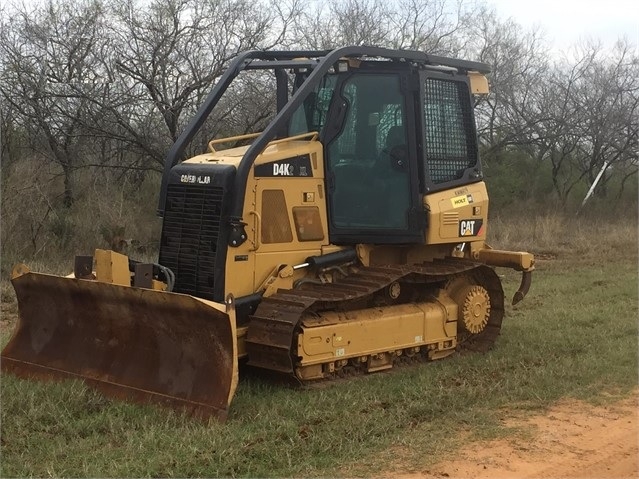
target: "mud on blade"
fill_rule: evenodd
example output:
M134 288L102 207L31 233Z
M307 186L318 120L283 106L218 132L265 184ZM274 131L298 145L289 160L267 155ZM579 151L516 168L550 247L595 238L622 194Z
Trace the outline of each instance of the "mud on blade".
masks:
M224 421L237 384L237 351L234 312L228 314L215 308L213 303L185 295L35 273L27 273L12 280L18 299L19 321L11 339L2 352L1 370L22 377L53 378L58 379L81 378L107 395L143 403L150 401L163 403L201 417L214 416Z

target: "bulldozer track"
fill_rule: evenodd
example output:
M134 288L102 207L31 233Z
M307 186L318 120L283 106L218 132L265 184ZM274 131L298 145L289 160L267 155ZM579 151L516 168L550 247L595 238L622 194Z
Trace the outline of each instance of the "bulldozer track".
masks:
M246 343L249 360L249 365L295 376L296 338L302 324L306 327L313 327L313 314L321 311L358 309L396 281L426 286L439 285L443 287L452 279L462 274L471 275L490 292L492 307L490 319L482 333L474 335L461 333L458 338L459 348L477 351L486 351L493 345L499 333L503 316L503 292L499 279L490 267L467 260L450 258L416 265L359 267L355 273L331 283L322 284L313 282L302 283L295 289L283 290L263 299L250 319ZM400 357L400 363L415 363L420 357L404 357ZM339 372L346 376L357 371L346 372Z

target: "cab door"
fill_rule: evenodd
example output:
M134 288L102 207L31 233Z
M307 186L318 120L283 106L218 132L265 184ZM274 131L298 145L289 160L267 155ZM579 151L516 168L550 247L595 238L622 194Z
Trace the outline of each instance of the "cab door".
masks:
M354 72L345 77L337 87L332 106L334 122L342 123L330 129L338 133L325 137L328 175L329 223L331 242L339 244L368 243L406 243L423 242L425 216L420 204L416 152L413 93L406 89L409 72Z

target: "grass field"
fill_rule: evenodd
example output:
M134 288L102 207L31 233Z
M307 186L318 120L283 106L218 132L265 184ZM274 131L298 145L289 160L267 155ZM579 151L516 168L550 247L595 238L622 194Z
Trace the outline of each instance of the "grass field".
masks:
M636 225L622 231L596 224L567 241L549 238L556 233L538 230L537 248L530 248L540 257L529 297L514 308L508 305L501 336L493 350L486 354L460 354L441 361L337 383L320 389L304 390L280 386L254 376L242 377L227 424L202 423L159 408L138 406L107 400L78 383L34 383L2 376L0 476L169 477L376 476L383 472L421 470L470 440L491 438L514 433L503 425L502 419L513 410L539 412L560 398L573 397L600 404L626 395L638 385L638 298ZM519 275L500 269L508 298L517 289ZM583 234L601 234L609 234L597 248ZM519 242L502 231L499 247ZM566 228L560 224L549 224L546 229Z

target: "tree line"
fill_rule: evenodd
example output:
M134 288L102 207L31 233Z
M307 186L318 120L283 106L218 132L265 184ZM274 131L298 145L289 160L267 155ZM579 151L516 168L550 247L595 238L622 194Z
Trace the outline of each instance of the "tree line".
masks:
M626 189L636 184L638 164L638 139L639 57L635 46L622 37L612 48L587 39L561 55L553 54L540 29L525 30L513 20L500 18L487 4L434 0L155 0L50 0L32 5L17 4L0 7L0 123L3 182L13 166L25 158L39 158L63 178L59 204L70 208L77 196L76 180L79 172L89 169L142 180L151 172L161 170L166 152L229 63L241 51L255 49L324 49L353 44L417 50L484 62L491 66L491 95L477 104L478 131L486 174L493 177L504 202L537 196L552 197L560 208L568 208L600 176L595 193L604 198L622 198ZM202 151L210 138L260 130L272 115L275 95L272 78L256 73L235 86L193 144L191 153Z

